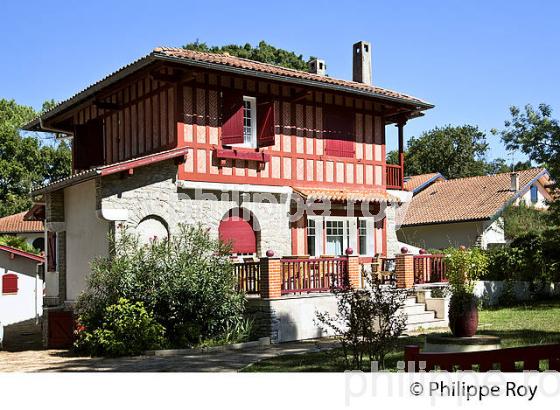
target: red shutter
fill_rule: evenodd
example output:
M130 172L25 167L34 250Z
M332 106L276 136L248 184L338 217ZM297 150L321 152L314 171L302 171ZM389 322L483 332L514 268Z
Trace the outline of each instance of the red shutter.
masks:
M56 261L56 232L47 232L47 269L49 272L53 272L57 270Z
M5 294L17 294L18 290L18 279L17 275L8 273L2 276L2 293Z
M326 155L345 157L355 157L355 117L353 112L347 109L341 107L327 106L324 110L324 125L325 151Z
M257 133L257 143L258 147L273 146L275 143L275 121L274 102L273 101L269 102L266 102L262 104L258 104L257 113L257 124L258 128Z
M243 97L241 93L229 90L223 92L222 119L222 145L239 144L244 143L243 128Z
M93 119L84 124L79 124L75 126L73 145L73 168L76 170L86 170L93 166L102 165L104 162L103 137L103 121L100 119Z
M250 222L247 221L240 217L232 216L226 219L221 221L219 227L219 239L226 244L230 244L232 248L231 253L256 253L256 236Z
M84 123L75 125L74 135L72 143L73 163L73 170L85 170L87 162L87 150L84 145L87 139L87 127Z

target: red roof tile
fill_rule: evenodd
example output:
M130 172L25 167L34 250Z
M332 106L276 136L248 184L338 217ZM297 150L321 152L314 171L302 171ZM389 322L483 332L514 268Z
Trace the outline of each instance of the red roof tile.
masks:
M25 212L20 213L0 218L0 234L11 233L28 233L43 232L44 230L42 221L28 221L24 220Z
M424 174L405 177L404 185L404 189L408 191L413 191L424 184L428 183L432 179L434 183L437 180L446 180L440 173L430 173L428 174Z

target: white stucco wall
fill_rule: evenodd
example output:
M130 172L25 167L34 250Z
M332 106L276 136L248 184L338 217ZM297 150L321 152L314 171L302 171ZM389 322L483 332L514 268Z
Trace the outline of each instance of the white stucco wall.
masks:
M535 187L536 185L538 190L537 193L537 202L533 203L531 200L531 194L530 189L521 196L515 201L515 204L518 205L523 202L528 206L534 207L538 209L546 209L549 207L546 203L546 192L544 187L539 183L535 183Z
M90 272L90 263L94 258L108 255L108 244L107 237L109 230L109 223L98 218L96 214L96 186L94 181L89 181L67 188L64 192L64 204L66 235L66 252L67 274L66 278L67 288L67 301L74 302L85 286L87 276Z
M6 273L15 273L18 277L18 290L17 294L3 294L0 288L0 325L5 326L11 324L38 317L42 314L43 283L36 275L36 262L20 257L10 260L7 253L0 251L0 277Z

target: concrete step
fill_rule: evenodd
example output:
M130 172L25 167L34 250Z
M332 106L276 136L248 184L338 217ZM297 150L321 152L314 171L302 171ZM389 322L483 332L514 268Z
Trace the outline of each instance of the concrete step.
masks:
M410 315L422 313L426 312L426 308L425 304L417 303L409 305L405 305L402 310L408 315Z
M417 297L412 297L410 296L405 299L404 307L405 306L409 306L418 304L416 298Z
M435 313L432 311L425 311L421 313L410 314L408 315L407 324L415 324L427 322L437 319L435 317Z
M425 330L432 329L439 329L443 330L448 328L448 324L447 320L439 319L435 319L429 321L418 323L408 323L405 329L405 333L410 333L421 332Z

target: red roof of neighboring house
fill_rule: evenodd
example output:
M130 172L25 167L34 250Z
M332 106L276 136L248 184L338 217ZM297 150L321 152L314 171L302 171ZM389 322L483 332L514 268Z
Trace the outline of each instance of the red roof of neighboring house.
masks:
M492 175L453 179L439 182L431 185L416 194L413 198L407 210L403 226L419 225L491 219L516 198L527 191L534 182L539 181L545 186L549 180L549 175L547 170L543 168L534 168L528 170L518 171L519 177L519 191L515 192L511 190L511 173L504 173Z
M406 94L391 90L358 82L333 78L271 64L259 62L230 55L195 51L169 47L160 47L154 49L151 53L121 68L54 107L41 115L41 120L46 120L67 109L85 100L100 90L141 69L155 62L166 61L195 67L204 68L290 83L297 83L303 85L362 95L413 106L415 110L420 111L433 108L432 104L418 98ZM41 126L38 118L26 125L23 129L32 130L40 130Z
M186 157L189 147L180 147L164 151L139 157L132 159L107 165L98 166L78 173L35 189L31 194L34 196L54 191L101 176L105 176L121 172L175 158Z
M25 216L27 212L23 212L16 214L7 216L0 219L0 234L28 233L39 233L44 231L43 222L41 221L30 221L24 220L24 216Z
M404 184L404 189L408 191L412 191L415 193L420 189L424 188L431 183L441 180L446 180L440 172L436 173L423 174L405 177Z
M15 248L3 245L0 245L0 251L8 252L9 253L14 255L19 256L35 261L39 263L43 263L44 261L44 257L34 254Z

